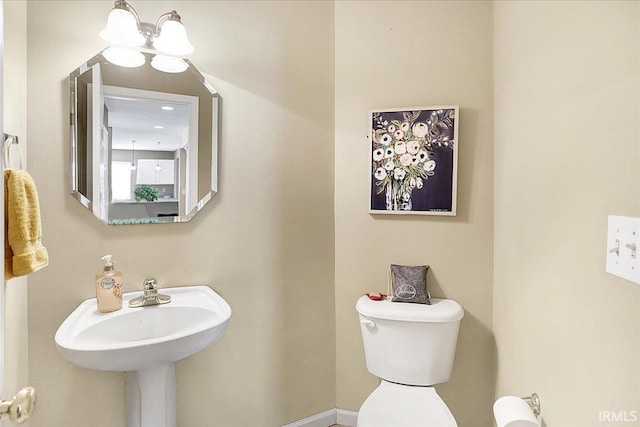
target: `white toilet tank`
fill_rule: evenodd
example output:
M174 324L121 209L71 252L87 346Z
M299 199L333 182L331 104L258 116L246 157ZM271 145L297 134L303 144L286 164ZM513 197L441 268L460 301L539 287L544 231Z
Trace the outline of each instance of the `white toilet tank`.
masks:
M445 299L431 299L431 305L385 301L373 301L364 295L357 301L356 308L359 315L366 359L367 370L378 377L391 382L410 385L428 386L446 382L451 378L460 321L465 314L462 308L456 301Z

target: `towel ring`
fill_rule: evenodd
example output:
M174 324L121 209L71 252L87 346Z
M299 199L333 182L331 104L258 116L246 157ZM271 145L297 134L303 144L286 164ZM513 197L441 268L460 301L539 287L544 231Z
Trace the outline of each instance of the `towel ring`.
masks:
M24 169L24 159L22 151L19 144L19 138L16 136L3 133L4 141L3 152L4 168ZM17 150L18 162L18 168L13 167L12 158L11 151L12 153L12 146L15 146L15 150Z

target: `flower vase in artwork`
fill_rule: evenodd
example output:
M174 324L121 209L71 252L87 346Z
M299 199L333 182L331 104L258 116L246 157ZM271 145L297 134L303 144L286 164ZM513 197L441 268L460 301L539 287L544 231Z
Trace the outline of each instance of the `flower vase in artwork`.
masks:
M405 191L401 191L401 183L395 180L391 180L386 187L385 199L386 203L386 209L392 211L408 211L412 210L412 202L411 197L412 187Z

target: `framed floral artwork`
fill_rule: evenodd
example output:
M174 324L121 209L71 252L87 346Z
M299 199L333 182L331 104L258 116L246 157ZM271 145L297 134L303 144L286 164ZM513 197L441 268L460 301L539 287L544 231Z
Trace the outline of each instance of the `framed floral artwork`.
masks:
M371 128L369 157L371 166L370 171L370 214L411 214L456 216L456 204L458 144L458 105L439 106L374 110L370 111L370 124Z

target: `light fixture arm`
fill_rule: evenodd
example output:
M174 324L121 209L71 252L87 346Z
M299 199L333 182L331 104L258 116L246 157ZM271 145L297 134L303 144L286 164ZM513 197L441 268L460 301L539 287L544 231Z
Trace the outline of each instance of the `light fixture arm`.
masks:
M115 0L114 5L114 9L120 9L125 10L131 13L132 13L136 20L139 28L140 28L141 21L137 12L126 0Z

